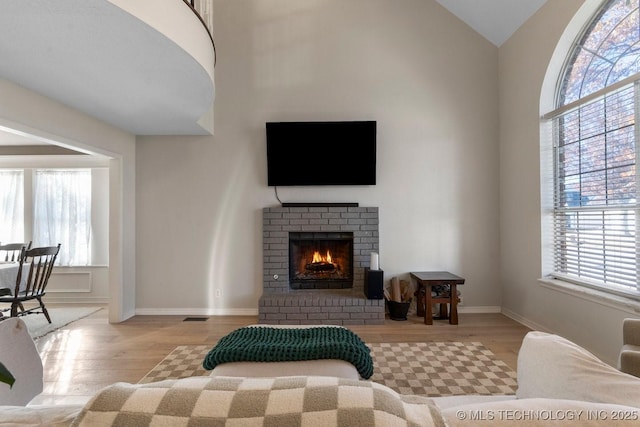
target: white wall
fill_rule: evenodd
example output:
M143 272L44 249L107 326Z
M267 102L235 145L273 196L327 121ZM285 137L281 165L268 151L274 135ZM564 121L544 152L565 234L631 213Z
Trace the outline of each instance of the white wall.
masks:
M372 119L378 122L378 185L369 187L278 188L282 202L359 202L361 206L380 206L380 258L386 279L418 270L449 270L465 277L463 309L498 310L501 303L499 276L498 159L498 50L433 0L403 0L401 8L395 0L238 0L214 2L214 33L218 55L216 71L215 137L138 137L136 147L137 313L255 313L262 290L262 249L261 208L278 204L272 188L266 186L265 121L294 120L345 120ZM223 289L220 299L213 295L214 286Z
M75 110L0 78L0 127L6 130L15 131L44 142L80 150L84 152L110 157L109 166L109 267L108 271L110 316L110 321L117 322L133 316L135 306L135 139L133 135L106 124Z
M109 246L108 242L109 236L109 173L108 168L96 168L92 170L92 202L91 207L92 225L91 234L92 232L91 244L92 264L97 265L108 266L109 262Z
M638 317L638 311L595 296L587 297L564 292L542 285L538 280L541 276L541 265L540 150L540 127L541 105L549 109L559 71L573 39L591 13L584 13L584 8L592 10L600 2L591 0L557 0L548 2L510 39L499 49L500 75L500 150L501 281L503 285L503 307L507 314L535 328L560 334L584 346L611 364L615 364L622 341L622 320L626 317Z

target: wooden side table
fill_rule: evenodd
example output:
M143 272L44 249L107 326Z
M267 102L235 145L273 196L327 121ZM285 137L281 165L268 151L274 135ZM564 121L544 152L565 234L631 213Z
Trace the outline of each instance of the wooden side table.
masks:
M456 287L465 283L465 279L451 273L444 271L434 271L432 272L411 272L410 276L417 281L417 289L416 294L417 298L417 315L424 315L424 323L428 325L433 325L433 313L432 304L440 303L441 307L440 311L441 317L448 318L450 324L458 325L458 321L457 304L459 300ZM449 287L449 295L444 297L432 297L432 286L439 286L445 285ZM446 316L446 306L441 304L450 304L449 316Z

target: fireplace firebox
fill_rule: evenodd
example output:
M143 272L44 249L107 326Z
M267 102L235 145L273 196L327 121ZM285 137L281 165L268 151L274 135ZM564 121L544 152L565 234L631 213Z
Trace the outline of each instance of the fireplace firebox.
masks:
M291 289L344 289L353 287L353 232L289 232L289 280Z

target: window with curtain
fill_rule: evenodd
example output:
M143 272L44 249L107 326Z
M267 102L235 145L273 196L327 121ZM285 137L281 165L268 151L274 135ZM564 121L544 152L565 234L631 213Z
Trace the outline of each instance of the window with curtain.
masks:
M54 170L36 170L34 178L34 213L33 246L53 246L61 243L61 249L56 263L65 266L84 266L89 265L91 258L90 248L91 238L91 169L74 169L66 170L56 169Z
M24 242L24 174L22 170L6 170L0 170L0 242L6 243Z
M556 109L544 116L551 125L553 142L553 195L551 244L552 258L552 277L627 295L638 296L638 208L637 197L639 181L636 173L638 130L636 126L640 112L640 25L638 5L639 0L609 0L603 4L573 46L559 81Z

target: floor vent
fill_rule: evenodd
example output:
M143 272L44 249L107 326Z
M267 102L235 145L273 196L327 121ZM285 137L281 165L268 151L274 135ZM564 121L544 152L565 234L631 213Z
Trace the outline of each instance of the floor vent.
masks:
M208 320L208 317L187 317L182 321L204 321Z

